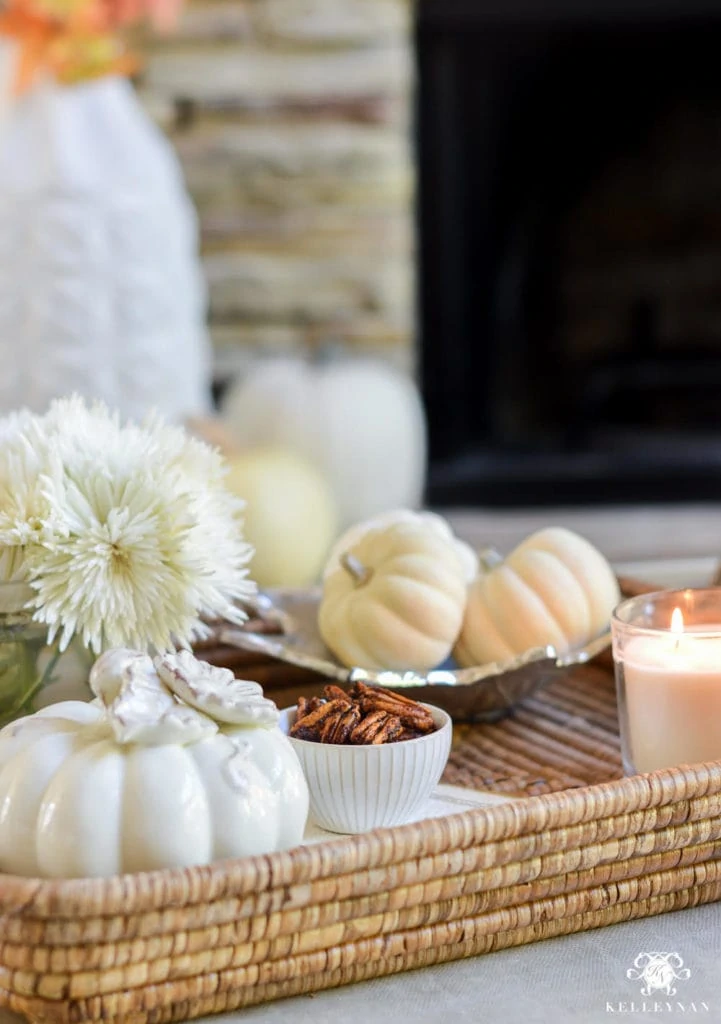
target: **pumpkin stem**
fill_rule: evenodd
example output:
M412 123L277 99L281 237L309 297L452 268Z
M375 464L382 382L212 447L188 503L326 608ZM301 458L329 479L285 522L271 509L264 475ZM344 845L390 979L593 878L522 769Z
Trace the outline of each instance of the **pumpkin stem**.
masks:
M355 556L348 552L344 552L340 557L340 563L345 570L352 576L356 586L363 586L369 581L373 574L373 570L363 565Z
M478 555L480 567L484 572L489 572L504 562L504 556L494 547L488 547L479 551Z

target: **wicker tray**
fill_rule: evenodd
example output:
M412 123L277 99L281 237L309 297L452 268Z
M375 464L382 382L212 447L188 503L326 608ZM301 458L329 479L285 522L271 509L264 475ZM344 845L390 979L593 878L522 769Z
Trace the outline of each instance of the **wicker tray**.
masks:
M0 1003L35 1020L153 1022L179 1020L317 990L721 899L721 862L716 859L721 831L721 763L622 779L612 677L607 665L580 668L527 701L501 723L458 727L445 781L522 797L511 802L358 837L337 839L283 853L195 868L101 880L46 882L9 877L0 879Z

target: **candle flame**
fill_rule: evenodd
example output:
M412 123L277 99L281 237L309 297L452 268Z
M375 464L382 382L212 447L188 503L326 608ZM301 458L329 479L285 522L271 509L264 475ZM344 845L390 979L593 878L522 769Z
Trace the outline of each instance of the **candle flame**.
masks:
M682 610L678 607L676 607L673 612L671 618L671 631L675 634L679 634L683 632L684 628L684 620Z

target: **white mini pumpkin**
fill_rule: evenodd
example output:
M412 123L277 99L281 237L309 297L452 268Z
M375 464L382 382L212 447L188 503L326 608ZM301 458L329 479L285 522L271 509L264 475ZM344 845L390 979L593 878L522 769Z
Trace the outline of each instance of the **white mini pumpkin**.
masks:
M410 509L398 509L383 513L350 527L335 543L328 558L324 571L324 578L338 568L340 556L351 548L363 537L371 532L383 531L391 525L406 523L419 524L438 534L443 539L453 544L464 566L466 578L470 584L478 573L479 563L477 554L468 544L456 537L449 523L443 516L427 511L414 511Z
M342 359L313 363L287 356L262 361L228 392L222 408L223 422L241 447L283 447L294 451L318 465L333 489L340 512L341 528L391 508L419 505L423 491L426 460L426 438L425 417L418 391L411 378L376 359Z
M133 676L132 685L116 686L113 680L95 688L101 699L95 703L69 702L53 705L0 731L0 871L28 876L51 877L108 876L128 872L207 863L217 859L260 854L297 845L302 839L308 808L308 790L297 756L278 726L243 726L214 721L195 707L220 708L216 672L207 665L191 690L194 707L181 703L162 685L155 687L150 660L125 652L111 652L120 663L114 678ZM225 719L246 707L250 721L268 721L270 703L249 683L229 697L234 710L220 710ZM189 655L166 659L167 667L183 675Z
M559 654L584 644L608 627L610 616L620 597L617 580L609 564L600 552L585 539L566 529L548 527L523 541L507 558L488 565L470 586L462 630L453 654L463 667L506 661L534 647L552 646Z
M338 564L325 575L319 614L319 630L326 644L345 665L373 669L428 671L447 658L461 626L465 604L467 567L457 551L455 542L444 537L436 529L418 521L400 521L381 529L369 530L344 551L336 553Z

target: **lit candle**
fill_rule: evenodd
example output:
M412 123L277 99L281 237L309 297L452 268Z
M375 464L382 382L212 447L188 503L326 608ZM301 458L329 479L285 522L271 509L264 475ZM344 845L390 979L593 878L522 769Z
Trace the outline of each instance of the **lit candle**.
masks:
M679 603L674 608L666 626L626 623L624 635L619 638L619 624L614 622L614 655L616 659L622 722L622 737L626 742L626 769L642 772L684 764L721 759L721 614L715 623L707 621L708 609L706 602L701 622L684 622L684 611ZM694 611L693 591L685 591L686 603ZM651 598L645 598L647 616ZM721 594L716 599L721 613Z

